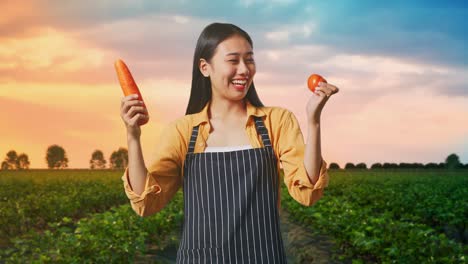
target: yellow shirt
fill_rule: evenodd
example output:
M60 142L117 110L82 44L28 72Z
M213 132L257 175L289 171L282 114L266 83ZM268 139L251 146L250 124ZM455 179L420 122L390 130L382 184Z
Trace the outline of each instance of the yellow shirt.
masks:
M200 125L199 132L196 142L194 153L204 152L210 129L210 124L208 114L209 102L203 110L198 113L184 116L170 123L164 130L157 144L154 157L148 169L144 191L139 195L133 191L128 176L128 166L122 178L125 192L134 211L141 216L149 216L161 210L170 200L182 185L184 163L193 126ZM251 144L255 148L263 147L263 142L257 133L254 120L251 116L263 117L277 160L277 167L280 172L280 161L284 172L284 181L291 196L300 203L306 206L312 206L322 197L324 188L328 186L329 178L327 170L327 163L322 159L322 164L320 169L318 181L313 185L309 179L304 164L305 142L298 121L292 112L279 107L256 107L247 101L247 111L248 119L245 128ZM280 196L278 195L278 209L280 206ZM278 191L280 195L280 185Z

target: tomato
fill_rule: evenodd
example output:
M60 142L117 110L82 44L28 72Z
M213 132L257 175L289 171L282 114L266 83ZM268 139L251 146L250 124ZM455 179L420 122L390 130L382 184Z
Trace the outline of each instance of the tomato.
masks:
M310 75L307 82L308 84L308 88L313 92L315 92L315 88L319 85L319 82L322 82L327 83L327 81L321 76L317 74L313 74L311 75Z

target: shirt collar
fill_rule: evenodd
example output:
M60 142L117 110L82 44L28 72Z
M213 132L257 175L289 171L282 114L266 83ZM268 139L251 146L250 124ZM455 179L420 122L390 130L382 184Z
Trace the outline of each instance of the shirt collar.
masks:
M192 125L196 126L200 124L205 122L209 123L208 111L210 103L210 101L208 101L206 105L204 107L200 112L195 114L194 119L194 124ZM259 117L264 116L267 114L259 107L257 107L250 103L250 101L246 99L247 114L248 118L248 120L251 115Z

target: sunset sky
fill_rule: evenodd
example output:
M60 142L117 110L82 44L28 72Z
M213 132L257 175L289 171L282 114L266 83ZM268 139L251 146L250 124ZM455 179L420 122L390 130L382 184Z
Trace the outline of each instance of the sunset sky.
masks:
M142 143L146 164L150 162L160 131L168 122L184 115L189 96L193 54L197 39L204 27L213 22L233 23L247 31L253 40L257 71L253 80L264 105L284 107L292 111L300 121L303 134L307 133L305 107L311 94L306 85L307 77L312 73L320 73L331 83L340 88L340 92L329 99L322 113L321 124L322 156L328 162L336 162L342 167L348 162L358 163L395 162L443 162L450 153L457 153L462 163L468 163L468 28L465 21L468 16L468 5L461 1L311 1L279 0L201 1L175 0L153 1L148 0L14 1L7 0L0 2L0 159L4 159L9 150L28 154L32 168L46 168L45 155L48 146L58 144L66 150L71 168L88 168L93 150L102 150L108 161L111 152L127 146L125 126L119 115L122 94L112 63L118 58L124 59L135 77L150 113L150 122L142 128Z

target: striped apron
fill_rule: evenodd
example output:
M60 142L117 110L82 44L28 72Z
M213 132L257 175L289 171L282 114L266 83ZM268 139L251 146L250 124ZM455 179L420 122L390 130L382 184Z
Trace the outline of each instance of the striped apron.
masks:
M279 215L277 206L278 192L278 181L277 160L272 147L270 139L261 117L254 117L257 132L261 135L264 147L224 152L193 153L199 126L193 128L190 142L184 165L184 181L183 185L184 201L184 220L180 243L177 253L176 263L286 263L286 258L280 230Z

